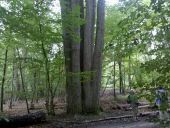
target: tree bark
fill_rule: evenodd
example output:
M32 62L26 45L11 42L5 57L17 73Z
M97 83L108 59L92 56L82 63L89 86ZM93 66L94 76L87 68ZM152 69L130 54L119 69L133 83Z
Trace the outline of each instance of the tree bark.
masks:
M21 61L21 57L20 56L19 49L17 49L19 61L19 67L21 79L23 92L24 92L24 96L26 104L27 112L30 113L29 108L27 96L25 86L23 75Z
M80 24L78 21L78 24L74 24L74 22L72 26L73 36L77 36L77 37L78 38L74 39L75 37L72 37L71 48L72 52L71 50L71 60L72 60L71 64L72 72L71 70L72 83L71 87L72 93L72 98L70 99L73 101L71 105L69 111L72 113L74 113L78 111L80 112L82 111L81 100L81 91L80 74L80 39L79 41L80 35ZM77 6L80 6L80 0L72 0L71 3L71 8L73 12L74 10ZM79 21L80 20L80 15L75 15L72 20L73 23L74 21L75 20ZM80 9L76 10L80 12ZM72 100L78 100L75 102ZM75 91L75 95L74 93Z
M22 90L21 87L21 83L19 75L21 75L19 73L19 69L16 63L15 67L14 71L15 69L14 73L15 72L14 76L14 80L16 85L16 88L19 94L20 94ZM20 99L20 95L18 98Z
M113 73L114 78L114 82L113 86L114 90L114 97L116 97L116 61L114 59L114 75Z
M80 29L80 40L81 38L80 47L80 67L81 73L83 72L84 68L84 56L83 58L84 54L84 37L85 25L83 24L81 24ZM84 85L83 78L81 75L81 93L82 107L82 112L85 113L85 98L84 94L85 96L84 92L85 94L84 89ZM85 4L84 0L80 0L80 13L81 11L80 16L80 18L83 20L85 20L85 11L84 7L85 9Z
M36 87L37 79L37 75L36 70L34 70L33 75L33 81L32 85L33 83L32 88L32 96L30 105L30 109L34 109L34 101L38 98L36 97L37 95L36 96L37 91Z
M122 93L123 84L122 71L122 64L121 60L118 61L119 69L119 91L121 95Z
M94 52L92 66L93 75L92 78L92 103L93 109L91 110L95 113L99 111L99 95L101 83L101 81L102 75L101 77L102 71L102 53L104 45L104 30L105 8L105 1L103 0L98 0L97 9L97 23L96 38Z
M50 80L50 67L48 58L47 53L45 49L44 43L42 40L41 45L42 51L44 59L45 66L45 70L46 84L46 90L47 88L46 92L47 90L46 95L46 107L48 115L55 115L54 107L53 98L54 98L53 95L52 88ZM41 28L41 24L40 27L40 33L42 33Z
M15 64L15 59L14 61L15 57L15 49L14 51L13 61L12 72L12 79L11 86L12 84L11 91L11 96L10 100L9 109L12 109L13 100L14 98L13 99L14 94L14 90L15 80L15 67L16 69Z
M8 48L6 48L5 53L5 58L3 70L2 82L1 89L1 103L0 108L1 106L0 110L1 108L1 112L3 112L3 108L4 98L4 86L6 77L7 63L8 52Z
M129 87L131 90L131 59L130 54L128 60L129 58L128 62L129 60L128 65L128 70L129 68L128 77Z
M83 53L83 72L85 76L84 75L83 84L83 93L84 97L83 102L83 111L87 113L91 111L92 106L92 102L91 81L91 75L92 55L92 51L94 43L94 23L95 11L94 4L96 3L95 0L86 0L86 13L85 22L86 20L84 31L84 36Z
M81 92L80 73L80 40L79 42L80 34L80 24L76 25L75 23L74 25L74 20L78 21L80 18L80 14L79 16L77 15L74 16L69 19L67 18L70 18L70 12L73 13L75 8L81 5L79 0L73 0L69 1L65 0L60 0L61 9L62 17L63 23L62 21L63 27L63 38L65 62L66 76L66 88L67 98L66 96L67 102L67 113L72 114L80 113L82 112L81 99ZM76 36L78 37L76 40L75 37ZM80 11L80 10L81 9L77 10ZM71 33L70 31L71 29Z
M14 65L13 69L14 68L13 70L14 76L13 75L14 79L13 77L14 86L15 90L16 88L17 94L20 94L18 95L16 95L17 100L18 99L21 99L21 94L20 96L21 92L22 92L21 84L19 71L19 67L17 61L18 61L16 55L17 57L17 51L14 47L14 61L13 65L14 63L13 67Z
M83 59L84 45L83 47L84 43L84 28L85 28L84 24L81 24L80 29L80 37L81 41L80 42L80 67L82 73L83 71ZM83 21L84 19L84 14L85 16L84 12L85 14L84 4L84 0L80 0L80 17ZM82 85L83 87L83 83L81 83Z
M84 18L84 0L60 0L61 8L62 21L63 31L63 37L64 51L65 61L66 77L67 109L68 113L74 114L82 112L82 108L84 113L94 112L92 113L98 112L99 108L99 89L101 84L102 62L102 53L104 42L104 28L105 4L104 0L98 0L97 17L97 26L96 35L95 48L94 45L94 38L95 12L96 0L86 0L86 16L85 20L87 21L85 25L81 25L78 21L76 25L75 22L81 18L79 17ZM73 14L76 7L81 6L78 10L78 12L80 11L79 15ZM80 78L81 71L84 76L83 78ZM81 46L80 44L80 40L74 40L81 37ZM84 81L81 84L80 80Z
M125 61L123 64L123 75L122 86L123 84L122 89L122 93L125 94L126 85L125 81L126 83L126 76L125 65Z

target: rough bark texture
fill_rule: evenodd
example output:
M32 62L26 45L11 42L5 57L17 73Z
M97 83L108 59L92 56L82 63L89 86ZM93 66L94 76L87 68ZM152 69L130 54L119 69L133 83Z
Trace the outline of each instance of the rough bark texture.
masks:
M84 33L85 25L83 24L81 24L80 29L80 40L81 38L80 47L80 69L82 73L84 69L83 70L84 64L83 66L84 61L84 57L83 59L84 53ZM83 77L81 77L81 95L82 109L83 113L85 111L84 107L85 105L84 101L85 102L84 90L84 86ZM80 0L80 17L83 21L85 17L85 12L84 5L84 3L85 5L84 0Z
M97 23L96 38L94 51L92 67L93 74L92 81L92 92L93 90L92 95L93 93L92 100L93 112L97 112L99 109L99 93L101 84L101 80L102 76L101 77L102 71L102 53L104 45L104 26L105 10L105 1L103 0L98 0L97 9Z
M85 22L86 20L84 31L84 36L83 55L83 71L85 76L83 80L83 93L84 97L83 102L84 102L83 107L83 111L86 112L90 112L92 107L92 100L91 80L91 74L92 56L92 51L94 43L94 21L95 11L94 6L95 0L86 0L86 13Z
M72 59L71 66L71 72L72 82L71 87L69 91L73 92L72 93L71 97L70 95L71 101L74 102L69 105L71 105L69 111L69 112L73 113L77 112L81 112L82 111L81 100L81 91L80 74L80 23L78 22L80 19L80 15L74 15L73 19L72 20L73 24L72 25L73 36L71 40L72 40L71 45L71 61ZM71 3L71 8L73 12L74 14L74 11L73 10L76 9L77 6L80 6L80 0L72 0ZM78 24L76 24L75 25L74 20L76 20ZM80 9L76 10L80 12ZM76 103L75 101L76 99Z
M67 102L67 113L73 114L77 113L81 113L82 109L81 104L81 93L80 74L80 41L72 38L76 38L73 36L80 36L80 29L79 25L74 25L73 22L73 18L80 18L80 16L71 17L71 19L69 19L70 15L70 12L72 12L74 8L80 5L80 1L78 0L69 0L71 1L64 0L60 0L62 17L63 23L62 21L63 27L63 33L64 51L65 60L66 78L66 88L67 98L66 96ZM71 29L71 33L70 31Z
M83 61L84 63L83 59L84 45L84 29L85 25L83 24L81 24L80 29L80 40L81 38L80 45L80 67L82 73L83 71ZM80 0L80 17L83 21L84 19L85 14L83 13L85 13L84 4L84 0ZM81 84L83 87L83 82Z
M63 37L64 51L65 61L66 77L67 109L67 113L75 114L82 112L82 108L84 113L88 113L90 112L94 113L98 111L99 105L99 90L101 82L102 60L102 53L104 41L104 9L105 5L104 0L98 0L97 18L98 16L97 21L96 40L94 45L94 36L95 16L96 10L95 8L96 4L96 0L86 0L86 12L85 19L86 23L83 25L79 22L80 17L84 18L84 0L60 0L61 8L62 21L63 31ZM78 11L77 15L73 14L75 9L77 9L76 12ZM81 77L80 73L84 75ZM81 6L78 9L76 7Z

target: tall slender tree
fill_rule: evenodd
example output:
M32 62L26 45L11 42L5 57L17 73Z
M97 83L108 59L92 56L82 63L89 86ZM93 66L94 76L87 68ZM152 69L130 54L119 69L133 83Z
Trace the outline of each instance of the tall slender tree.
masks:
M8 46L5 51L5 56L4 63L3 72L2 79L1 92L1 105L0 106L1 112L3 112L3 108L4 98L4 86L6 78L7 62L8 52Z

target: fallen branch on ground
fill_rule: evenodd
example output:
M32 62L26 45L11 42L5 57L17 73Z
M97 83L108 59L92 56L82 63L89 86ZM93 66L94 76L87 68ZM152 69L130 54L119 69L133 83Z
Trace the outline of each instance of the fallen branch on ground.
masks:
M116 120L126 119L133 118L133 115L125 115L123 116L109 117L98 119L92 120L78 121L66 121L58 120L58 122L66 123L71 124L87 124L92 123L105 121ZM158 115L158 112L156 111L154 112L148 112L140 113L139 112L138 117L146 117L151 116L149 117L154 117Z

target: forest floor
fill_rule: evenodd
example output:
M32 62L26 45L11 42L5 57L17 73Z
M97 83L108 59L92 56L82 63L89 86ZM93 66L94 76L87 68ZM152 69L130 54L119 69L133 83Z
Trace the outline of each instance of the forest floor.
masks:
M135 127L142 128L157 128L158 124L153 123L149 122L146 119L148 118L139 118L139 121L134 121L133 119L127 118L122 119L118 120L104 120L110 117L116 117L121 116L132 115L132 111L130 110L125 110L124 107L129 105L126 102L126 96L120 96L114 100L113 96L112 91L107 91L101 98L101 106L102 112L101 112L97 115L80 115L70 116L66 115L66 107L65 100L62 98L56 98L55 101L55 108L56 116L54 117L47 117L47 122L33 126L26 127L29 128L67 128L71 127L78 128L125 128L137 128ZM26 107L24 101L18 101L13 104L13 108L11 109L8 108L8 103L5 104L5 114L8 116L13 116L27 114ZM39 102L35 104L35 108L30 111L32 112L40 111L40 110L45 112L45 104L44 100L39 100ZM147 108L141 108L143 109L139 109L139 114L148 111L153 111ZM103 121L96 121L102 119ZM148 104L146 103L144 102L144 104Z
M98 124L94 126L88 127L89 128L160 128L159 125L160 124L145 121L142 120L137 122L132 121L134 122L124 123L116 123L102 124L98 125Z

